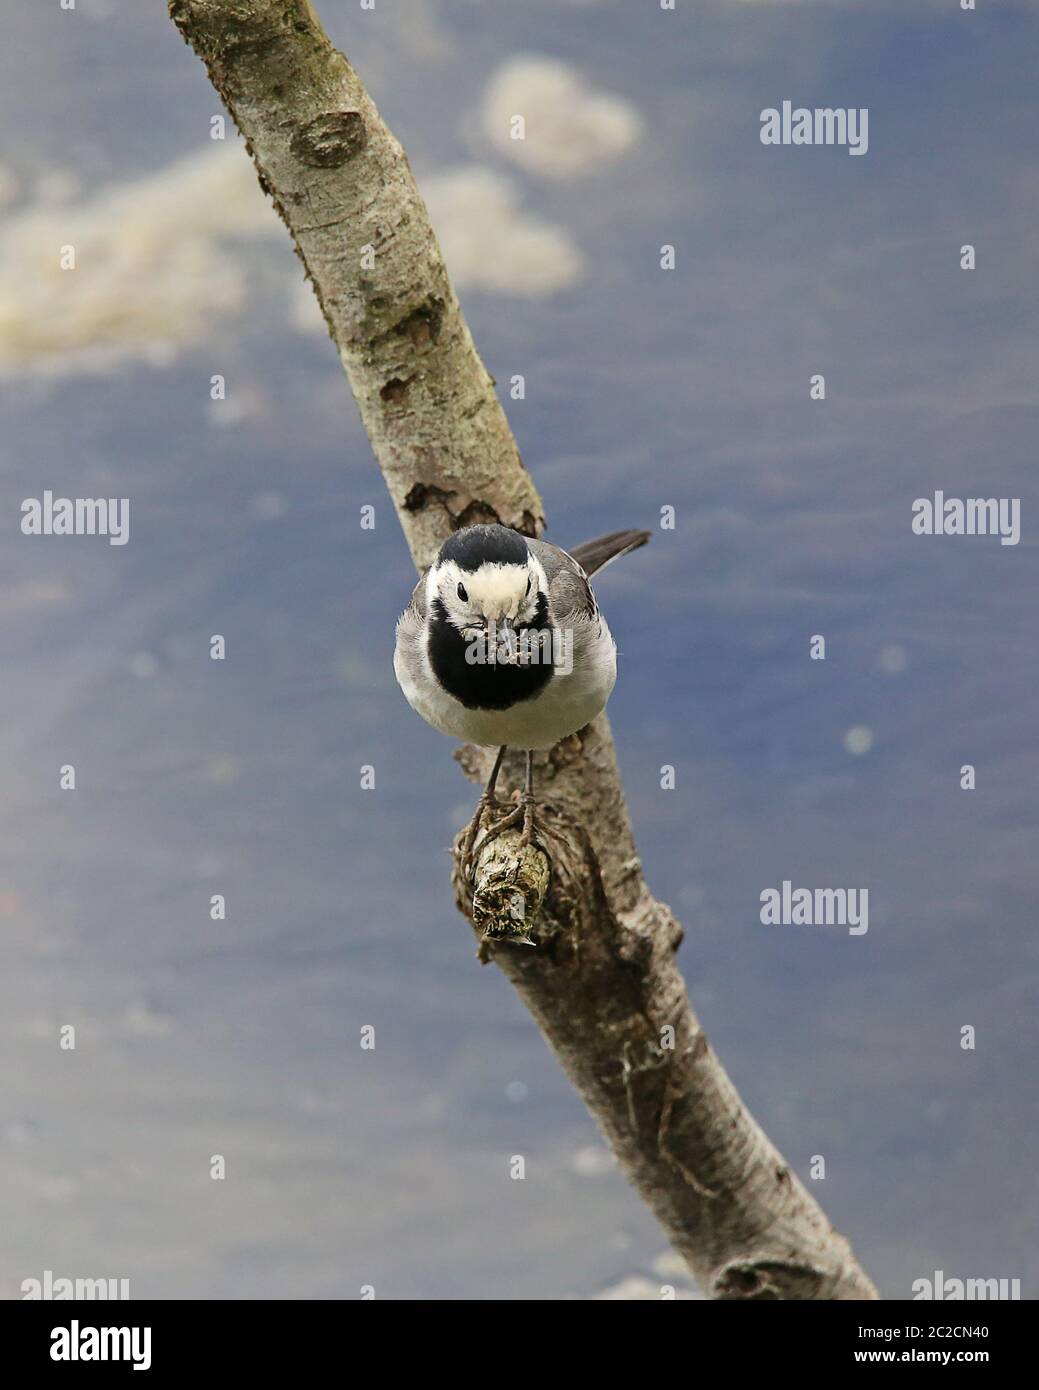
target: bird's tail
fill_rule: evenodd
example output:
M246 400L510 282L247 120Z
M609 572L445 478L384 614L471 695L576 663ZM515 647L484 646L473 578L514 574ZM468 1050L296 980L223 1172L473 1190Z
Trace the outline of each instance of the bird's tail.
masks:
M613 561L647 543L651 535L650 531L635 529L627 529L608 534L575 547L568 552L581 566L589 577Z

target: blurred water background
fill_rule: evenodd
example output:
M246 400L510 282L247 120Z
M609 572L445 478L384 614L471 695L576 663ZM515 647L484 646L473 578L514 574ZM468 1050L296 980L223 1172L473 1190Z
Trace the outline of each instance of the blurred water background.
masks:
M611 717L648 880L688 928L680 960L709 1036L755 1114L805 1180L813 1154L827 1158L817 1196L889 1298L907 1297L920 1276L1013 1277L1036 1297L1036 709L1037 164L1034 135L1036 8L1012 4L970 15L945 5L720 2L692 6L444 0L359 6L322 0L318 9L410 154L472 327L563 545L676 508L677 524L598 584L622 657ZM407 553L337 361L288 243L236 139L210 139L217 98L159 2L21 6L5 15L0 282L2 703L0 1293L15 1298L27 1276L129 1277L134 1297L377 1297L510 1299L657 1295L662 1281L690 1288L505 981L475 963L471 933L450 903L446 846L476 799L442 740L409 711L391 675L393 624L414 582ZM22 536L20 502L43 492L131 498L130 544ZM870 108L870 152L762 147L758 113L783 102ZM911 503L939 487L951 496L1021 497L1021 543L911 535ZM782 884L869 889L869 933L760 924L758 895ZM514 109L538 127L521 149L501 132ZM813 372L827 376L826 403L808 400ZM527 1157L527 1181L508 1180L511 1154ZM227 637L227 661L209 660L210 634ZM78 247L74 274L57 269L64 243ZM63 763L76 765L76 792L58 790ZM526 400L506 399L512 374L526 376ZM827 637L826 662L809 660L811 635ZM659 270L661 245L676 246L676 271ZM209 919L214 893L227 895L227 920ZM977 246L977 270L959 269L963 244ZM676 766L677 790L660 790L661 765ZM375 765L376 790L360 790L360 765Z

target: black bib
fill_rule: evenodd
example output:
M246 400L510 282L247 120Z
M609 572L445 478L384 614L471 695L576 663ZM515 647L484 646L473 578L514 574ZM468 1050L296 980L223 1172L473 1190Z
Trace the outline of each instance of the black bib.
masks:
M516 630L517 639L522 641L524 634L530 634L531 649L539 652L539 660L525 666L501 662L472 662L465 659L471 643L448 619L442 602L438 597L432 602L428 652L433 671L442 688L468 709L503 710L533 697L544 689L553 676L552 659L536 641L543 634L552 635L545 596L541 594L533 623ZM550 655L555 648L546 638L543 645Z

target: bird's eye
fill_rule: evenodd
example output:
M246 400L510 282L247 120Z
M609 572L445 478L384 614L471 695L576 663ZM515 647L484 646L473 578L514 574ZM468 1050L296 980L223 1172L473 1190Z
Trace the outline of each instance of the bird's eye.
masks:
M460 581L457 586L457 594L459 599L463 602L468 602L468 597L467 592L463 584Z

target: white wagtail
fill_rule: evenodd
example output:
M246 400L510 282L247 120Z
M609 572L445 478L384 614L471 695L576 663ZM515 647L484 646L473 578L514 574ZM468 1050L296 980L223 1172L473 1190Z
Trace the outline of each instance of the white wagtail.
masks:
M648 541L649 531L623 530L580 545L570 552L496 524L470 526L452 533L418 583L397 625L394 670L408 703L433 727L455 738L499 749L494 766L462 845L463 874L470 877L472 851L484 817L497 806L493 790L507 747L526 751L525 791L519 806L488 825L483 843L522 821L522 844L537 843L531 751L549 748L588 724L605 706L616 679L616 645L589 587L588 576Z

